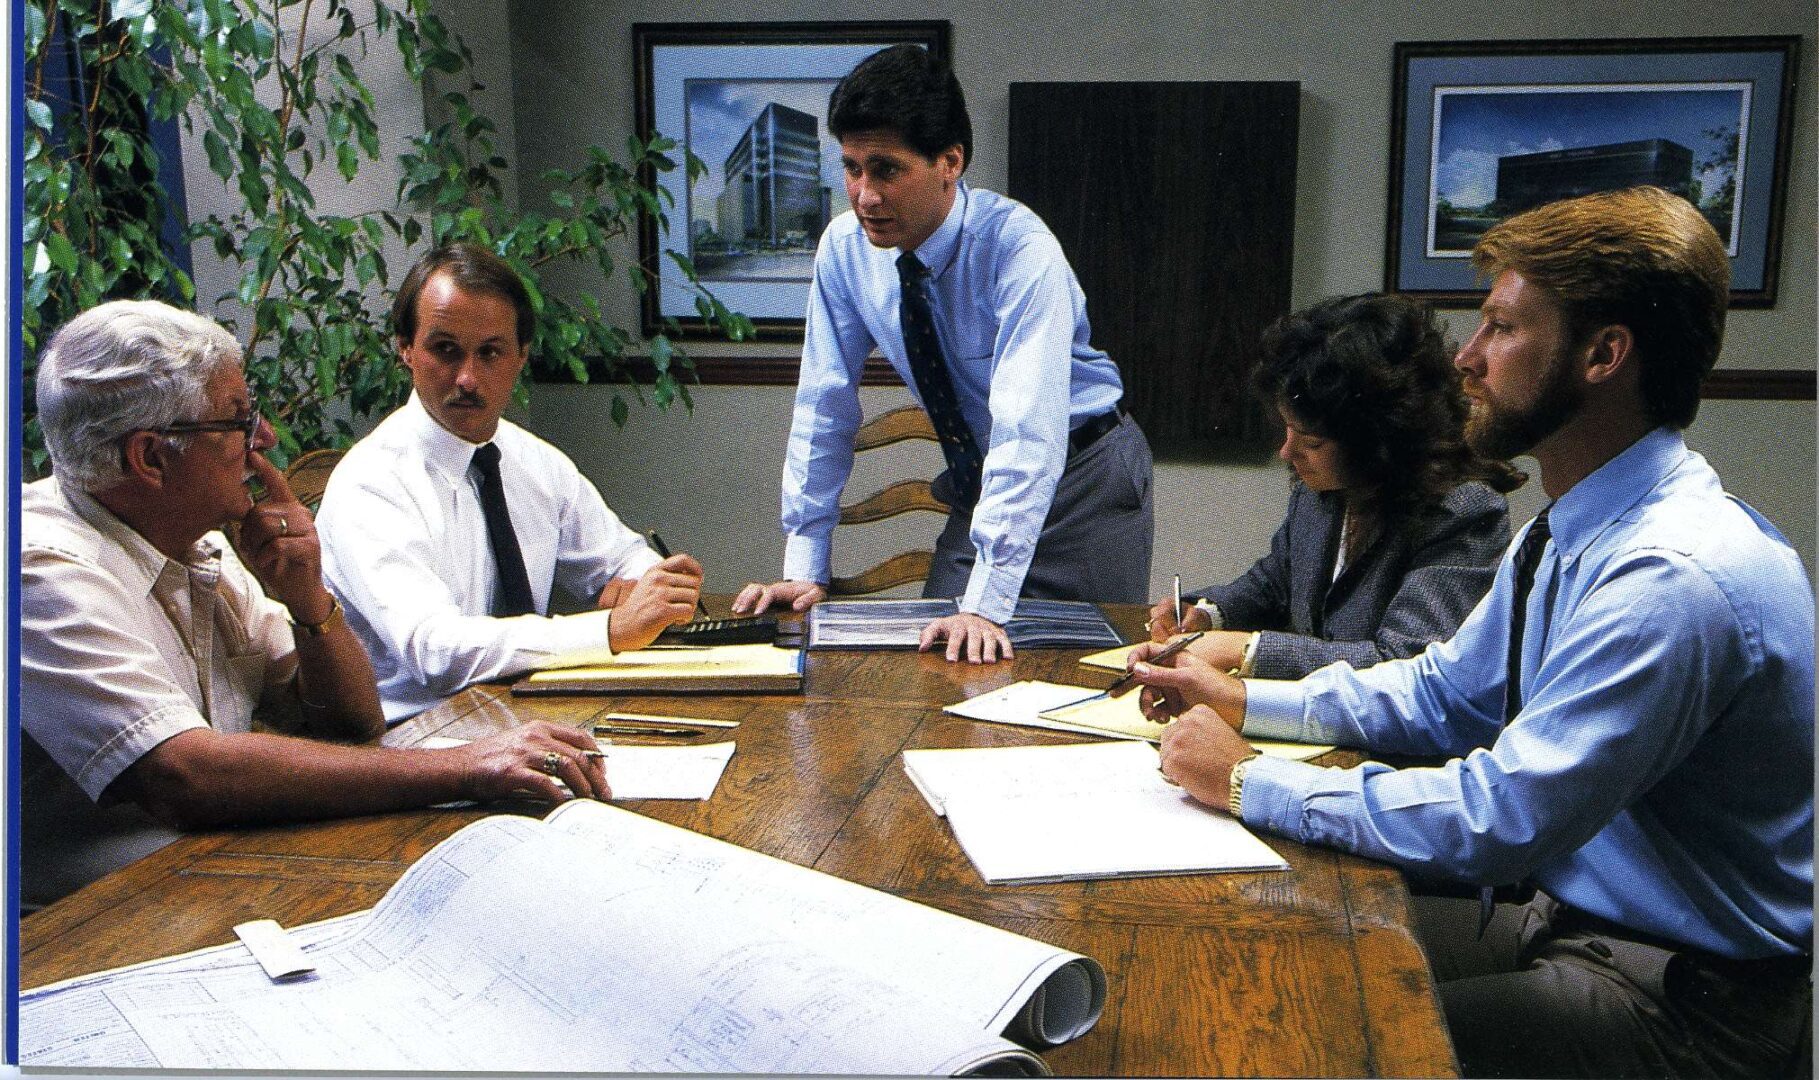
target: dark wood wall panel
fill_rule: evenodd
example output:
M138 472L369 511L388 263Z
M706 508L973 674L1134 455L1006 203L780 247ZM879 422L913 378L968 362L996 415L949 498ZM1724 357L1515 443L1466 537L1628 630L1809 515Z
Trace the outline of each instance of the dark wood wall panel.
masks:
M1299 93L1296 82L1096 83L1011 83L1008 193L1036 211L1057 235L1085 291L1095 342L1121 366L1130 406L1160 457L1191 460L1272 444L1277 426L1246 387L1261 330L1289 309L1291 283Z

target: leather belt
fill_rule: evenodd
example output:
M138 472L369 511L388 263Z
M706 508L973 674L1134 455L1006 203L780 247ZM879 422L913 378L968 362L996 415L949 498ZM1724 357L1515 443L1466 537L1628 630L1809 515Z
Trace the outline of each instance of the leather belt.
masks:
M1120 404L1112 409L1090 418L1069 432L1069 452L1071 456L1080 454L1094 444L1098 439L1118 426L1125 414L1124 406Z

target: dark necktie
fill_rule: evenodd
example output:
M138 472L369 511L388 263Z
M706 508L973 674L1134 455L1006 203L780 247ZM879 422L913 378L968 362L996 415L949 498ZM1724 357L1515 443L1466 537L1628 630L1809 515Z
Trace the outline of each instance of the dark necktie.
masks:
M494 615L504 617L535 613L534 599L507 505L499 468L500 451L495 444L487 443L474 452L473 462L481 473L480 502L498 574L500 588L493 611Z
M964 508L977 503L982 479L982 456L972 433L961 412L935 329L925 283L927 271L913 253L904 252L897 261L901 285L900 318L908 363L921 399L940 442L956 497Z
M1551 505L1537 516L1517 551L1514 562L1515 574L1507 671L1504 722L1506 726L1516 717L1522 706L1520 678L1527 605L1544 551L1551 536L1551 531L1548 515ZM1480 887L1480 913L1478 935L1481 939L1494 911L1493 886Z
M1506 725L1515 718L1521 707L1520 675L1527 604L1545 548L1552 534L1548 518L1549 506L1537 516L1517 552L1515 559L1515 577L1509 653L1507 660L1506 701L1504 721Z

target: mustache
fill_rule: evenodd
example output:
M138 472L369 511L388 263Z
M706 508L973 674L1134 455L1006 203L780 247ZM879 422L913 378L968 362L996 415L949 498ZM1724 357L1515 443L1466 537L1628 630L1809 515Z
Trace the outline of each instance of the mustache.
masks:
M477 393L466 390L457 390L444 399L443 404L447 406L459 406L484 407L485 402Z

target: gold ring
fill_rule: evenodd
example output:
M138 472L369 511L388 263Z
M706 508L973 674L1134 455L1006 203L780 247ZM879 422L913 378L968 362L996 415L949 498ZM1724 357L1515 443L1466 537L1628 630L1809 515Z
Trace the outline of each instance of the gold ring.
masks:
M544 754L542 771L552 776L557 774L563 760L563 755L553 750Z
M1158 772L1162 779L1171 786L1179 787L1180 783L1167 775L1159 765Z

